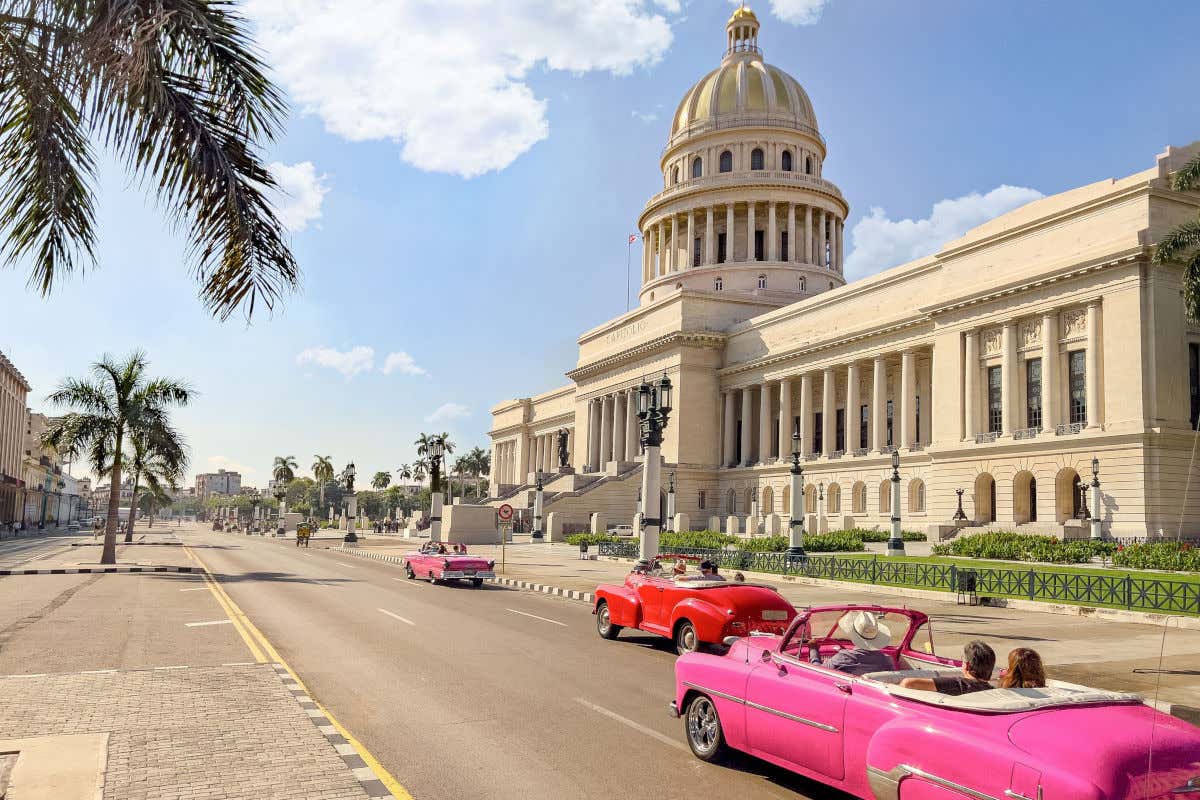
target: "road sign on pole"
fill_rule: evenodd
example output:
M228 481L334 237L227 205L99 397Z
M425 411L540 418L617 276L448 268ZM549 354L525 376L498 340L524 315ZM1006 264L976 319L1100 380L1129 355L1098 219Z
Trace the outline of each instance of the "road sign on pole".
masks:
M511 520L513 516L513 507L506 503L499 506L497 510L497 514L499 519L504 522L507 522Z

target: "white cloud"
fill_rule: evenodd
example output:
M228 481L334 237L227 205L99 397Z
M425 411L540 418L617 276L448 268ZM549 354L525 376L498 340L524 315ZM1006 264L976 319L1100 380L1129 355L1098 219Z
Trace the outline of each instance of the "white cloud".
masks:
M441 405L432 413L425 418L426 423L434 423L447 422L452 420L469 416L470 412L467 406L457 403L449 402Z
M822 13L829 0L770 0L770 9L775 16L784 21L796 25L813 25L819 21Z
M1031 188L1002 185L984 194L973 192L958 198L942 200L934 205L929 217L922 219L891 220L881 207L872 207L869 215L857 221L850 235L853 249L846 258L845 269L849 277L856 278L935 253L941 246L984 222L1043 196L1041 192Z
M299 232L305 230L309 223L321 217L323 200L329 189L324 182L327 176L317 176L313 163L307 161L289 165L279 162L273 162L268 166L278 184L282 196L276 206L276 211L283 225L291 232Z
M389 374L393 371L398 371L405 374L416 375L428 375L427 371L416 364L414 359L405 352L401 351L388 354L381 369L382 374Z
M331 347L314 347L306 349L297 355L296 362L301 365L310 364L339 371L346 379L351 379L354 375L372 370L374 366L374 351L372 347L359 345L343 352Z
M659 115L655 112L640 112L634 109L631 113L632 117L639 120L644 123L648 123L656 121Z
M258 39L290 95L304 111L318 116L330 131L352 141L389 140L398 142L403 160L421 169L470 177L503 168L549 134L545 100L537 98L525 79L536 66L573 72L604 71L619 75L659 61L673 39L668 21L641 0L506 0L502 3L469 0L247 0L246 11L258 24ZM674 7L679 0L660 0L659 6Z

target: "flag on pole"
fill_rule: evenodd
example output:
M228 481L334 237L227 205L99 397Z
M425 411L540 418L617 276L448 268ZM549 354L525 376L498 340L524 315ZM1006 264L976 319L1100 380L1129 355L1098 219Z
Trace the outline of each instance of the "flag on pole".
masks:
M638 234L633 234L629 236L629 238L627 244L631 244L635 242L638 238Z

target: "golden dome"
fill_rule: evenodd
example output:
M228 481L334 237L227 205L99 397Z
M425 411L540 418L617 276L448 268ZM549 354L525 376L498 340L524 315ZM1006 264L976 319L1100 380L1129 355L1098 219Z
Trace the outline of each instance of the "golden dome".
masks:
M758 21L756 16L752 10L743 5L734 11L727 24L742 20L752 20L756 22Z
M705 76L685 94L674 116L671 131L671 141L679 134L693 129L699 132L719 127L732 127L744 119L746 125L759 125L808 128L816 135L818 127L811 101L799 82L782 70L766 63L759 58L735 58L726 60L722 65ZM729 124L721 125L723 119Z

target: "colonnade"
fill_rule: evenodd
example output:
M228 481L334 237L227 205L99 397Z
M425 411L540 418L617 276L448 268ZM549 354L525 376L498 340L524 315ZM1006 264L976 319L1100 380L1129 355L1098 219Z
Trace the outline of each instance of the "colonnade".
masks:
M723 391L722 464L730 467L789 460L794 429L799 428L802 455L807 458L822 455L839 458L844 455L865 456L872 452L890 452L893 447L918 449L931 440L928 410L921 419L921 397L931 397L930 369L918 374L917 355L933 355L931 350L910 349L899 353L899 369L889 367L896 354L881 353L869 360L857 361ZM870 378L866 392L862 389L864 378ZM757 432L754 424L757 394ZM820 395L813 394L819 380ZM844 384L844 391L838 392L838 384ZM796 394L800 395L797 414ZM837 411L842 411L840 425Z
M497 442L493 447L493 482L499 485L515 485L524 484L529 474L535 472L549 473L558 471L558 428L548 431L526 434L519 438ZM567 453L571 453L574 446L574 429L567 427Z
M816 265L841 274L844 261L844 220L832 211L823 208L789 202L766 201L760 202L749 201L711 205L661 216L643 231L643 282L696 266L711 266L719 263L764 261ZM755 254L755 232L764 231L763 252ZM725 234L724 253L719 252L719 236ZM739 226L744 230L744 239L738 237Z
M637 389L630 388L593 398L588 402L588 430L589 434L587 464L590 470L597 471L610 461L632 461L638 456L640 445L638 433L637 406Z

